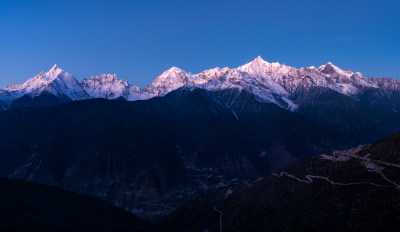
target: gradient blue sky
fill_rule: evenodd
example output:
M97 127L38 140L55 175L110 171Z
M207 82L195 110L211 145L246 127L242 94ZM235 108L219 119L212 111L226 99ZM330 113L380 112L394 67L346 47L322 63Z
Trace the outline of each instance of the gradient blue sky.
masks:
M260 54L267 61L284 63L288 65L298 67L324 64L329 61L346 70L360 71L367 76L390 77L400 78L400 1L349 0L323 1L318 0L308 1L261 1L257 0L235 1L202 0L196 1L156 1L152 0L134 1L72 1L18 1L0 0L0 87L4 87L12 82L21 83L43 70L47 71L56 63L63 69L74 75L78 80L103 73L116 73L119 77L142 87L149 83L157 76L173 65L193 73L218 66L236 67L250 61Z

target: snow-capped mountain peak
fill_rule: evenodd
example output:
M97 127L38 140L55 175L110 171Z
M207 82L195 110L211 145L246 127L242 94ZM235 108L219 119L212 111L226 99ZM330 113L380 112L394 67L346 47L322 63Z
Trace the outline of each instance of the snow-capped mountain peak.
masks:
M59 70L63 71L63 70L59 68L57 64L54 64L52 68L51 68L49 72L51 72Z
M320 72L325 74L329 76L335 76L339 75L347 77L349 77L353 75L353 72L349 71L345 71L334 65L333 63L329 62L325 65L323 65L318 68L318 69Z
M270 64L270 63L266 61L260 56L257 57L252 61L248 63L250 65L256 67ZM280 63L275 63L278 64Z
M151 95L156 95L161 96L166 94L167 93L184 86L187 84L187 80L189 75L184 71L183 70L176 67L172 67L166 71L156 78L152 83L153 84L148 85L145 90L147 92Z
M275 74L276 73L285 73L290 71L291 67L285 65L278 62L276 62L270 63L262 59L261 56L259 56L252 61L244 65L237 68L239 71L244 72L256 77L260 77L271 76Z
M255 73L259 73L260 72L267 67L273 66L277 66L280 64L278 63L270 63L266 61L260 56L259 56L255 58L255 59L248 63L242 66L238 67L239 70L248 72L250 71Z
M182 83L186 83L186 77L185 79L186 74L183 70L177 67L172 67L163 73L158 77L157 77L153 83L162 82L166 80L176 80Z
M72 100L78 100L88 98L87 94L82 88L78 81L70 74L66 72L61 69L55 64L48 72L41 72L36 76L27 80L24 84L14 84L7 87L4 90L7 96L8 100L13 100L23 96L24 95L30 95L31 97L35 97L40 95L45 92L58 96L66 97Z

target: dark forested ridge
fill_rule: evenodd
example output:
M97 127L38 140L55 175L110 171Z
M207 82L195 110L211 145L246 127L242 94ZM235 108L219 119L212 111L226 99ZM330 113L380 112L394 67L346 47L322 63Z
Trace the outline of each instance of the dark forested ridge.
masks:
M0 231L21 231L51 232L72 231L76 232L93 231L110 231L135 231L140 232L153 231L154 227L153 225L129 213L102 200L53 187L29 182L22 180L0 178Z

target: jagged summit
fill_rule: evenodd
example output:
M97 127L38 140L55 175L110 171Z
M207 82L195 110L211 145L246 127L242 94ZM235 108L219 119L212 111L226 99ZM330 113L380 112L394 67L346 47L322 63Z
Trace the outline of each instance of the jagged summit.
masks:
M162 83L169 82L170 84L181 83L186 83L186 77L185 79L186 73L186 72L179 68L175 67L172 67L166 71L159 76L153 81L153 85L156 85L161 82Z
M182 69L175 67L171 67L171 68L164 72L159 76L149 85L143 90L146 92L151 96L151 95L155 95L160 96L164 95L187 84L188 81L187 81L189 74L182 70Z
M331 62L328 62L324 65L322 65L317 69L321 71L325 69L340 69Z
M349 77L354 74L353 73L352 71L345 71L334 65L334 64L330 62L326 63L328 64L322 65L317 69L321 72L330 76L336 74L344 76Z
M166 71L167 72L182 72L183 70L177 67L173 66Z
M47 72L43 72L43 75L41 76L46 77L50 79L54 79L53 80L59 76L62 72L65 72L62 69L57 66L57 64L55 64L47 73L49 75L45 75L46 73Z
M291 67L278 63L279 62L270 63L262 59L261 56L259 56L252 61L244 65L237 68L238 71L246 73L259 79L264 79L264 77L271 76L276 73L286 73L290 71Z
M50 72L56 70L60 69L61 70L58 66L57 64L54 64L52 68L51 67Z
M259 55L260 56L258 56L252 61L249 63L255 63L259 64L266 63L270 63L266 61Z
M273 62L271 63L265 60L259 55L260 56L258 56L250 62L246 64L279 64L279 62Z
M266 61L260 56L259 56L255 58L255 59L248 63L244 65L239 67L238 69L242 70L253 69L254 71L262 69L263 67L274 66L278 66L280 65L278 62L270 63Z

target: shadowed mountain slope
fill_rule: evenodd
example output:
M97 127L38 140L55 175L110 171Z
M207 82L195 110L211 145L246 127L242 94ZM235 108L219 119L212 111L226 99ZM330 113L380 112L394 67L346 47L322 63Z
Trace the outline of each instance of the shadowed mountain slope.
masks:
M266 177L242 184L229 187L186 204L172 214L167 224L171 231L335 231L399 231L400 224L400 132L396 132L384 140L345 151L331 153L293 164Z
M187 197L193 195L197 192L219 187L238 181L265 175L278 168L292 162L335 149L345 145L340 139L336 138L295 113L282 109L274 104L258 102L253 96L244 91L213 92L197 89L180 89L170 93L164 97L132 102L122 101L112 101L100 99L73 102L55 107L13 109L0 113L0 175L6 177L16 177L51 185L102 198L116 205L142 216L161 215L169 213ZM227 101L229 94L234 101Z

